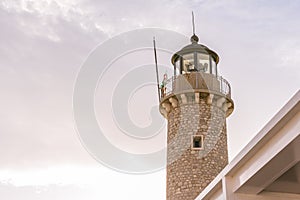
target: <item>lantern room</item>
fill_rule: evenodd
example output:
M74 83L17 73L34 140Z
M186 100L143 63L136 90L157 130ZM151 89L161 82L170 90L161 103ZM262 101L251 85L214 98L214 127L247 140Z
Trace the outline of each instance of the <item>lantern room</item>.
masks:
M174 67L174 75L179 74L186 74L196 72L201 72L218 76L217 63L218 65L219 59L218 55L207 47L201 44L198 44L199 38L194 34L191 38L192 43L186 46L176 53L172 57L171 61Z

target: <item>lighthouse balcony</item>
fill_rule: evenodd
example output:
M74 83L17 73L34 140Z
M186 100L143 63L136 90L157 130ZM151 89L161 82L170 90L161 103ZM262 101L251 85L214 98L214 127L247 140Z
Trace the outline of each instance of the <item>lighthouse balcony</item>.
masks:
M208 104L212 104L213 102L220 107L224 109L227 114L225 115L229 116L233 110L233 102L231 98L231 88L229 83L225 79L220 76L214 76L216 75L200 72L192 72L194 73L179 74L181 75L174 76L166 81L164 88L163 87L161 91L160 110L165 116L169 112L171 107L177 107L178 103L180 102L184 104L189 103L190 101L195 103L199 102L200 98L204 98Z
M227 80L220 76L217 76L210 74L199 72L195 72L193 73L185 74L181 74L173 77L167 80L164 91L162 91L162 101L167 97L171 95L182 94L180 93L201 92L205 92L211 94L215 94L221 96L223 96L229 99L231 99L231 89L230 85Z

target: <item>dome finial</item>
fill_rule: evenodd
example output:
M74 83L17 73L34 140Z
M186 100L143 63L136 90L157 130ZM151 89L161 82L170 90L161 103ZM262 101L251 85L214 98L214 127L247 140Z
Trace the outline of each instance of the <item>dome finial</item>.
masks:
M199 39L197 35L195 35L195 27L194 14L192 10L192 22L193 34L191 38L191 42L194 43L198 43Z

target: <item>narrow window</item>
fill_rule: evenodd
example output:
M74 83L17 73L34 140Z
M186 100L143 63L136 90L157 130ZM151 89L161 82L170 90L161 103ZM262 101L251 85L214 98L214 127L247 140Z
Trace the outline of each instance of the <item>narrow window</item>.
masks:
M192 149L197 150L203 149L203 136L201 135L193 135L192 138Z

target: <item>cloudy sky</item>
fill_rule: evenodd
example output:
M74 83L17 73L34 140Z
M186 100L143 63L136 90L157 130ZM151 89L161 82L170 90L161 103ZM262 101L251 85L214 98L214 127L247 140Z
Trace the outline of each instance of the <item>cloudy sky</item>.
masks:
M160 0L138 1L46 0L1 0L0 5L0 86L1 90L0 135L0 198L9 200L64 199L80 200L85 199L165 199L165 171L161 170L155 173L142 175L133 175L116 172L98 163L86 150L79 139L73 115L72 98L77 75L86 59L98 45L126 31L151 27L175 31L188 37L191 35L191 10L195 12L196 26L201 42L218 52L221 59L219 66L222 75L230 82L232 89L232 97L235 103L235 111L228 119L229 155L231 160L298 90L300 85L300 2L288 0L283 1L235 0L222 1L212 0Z

